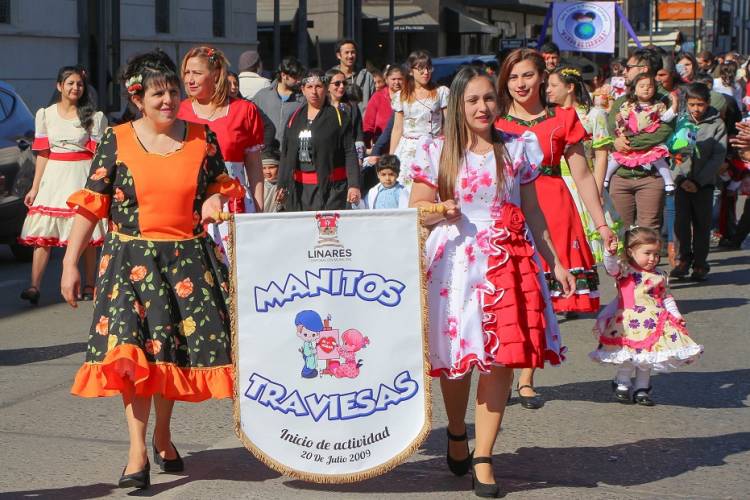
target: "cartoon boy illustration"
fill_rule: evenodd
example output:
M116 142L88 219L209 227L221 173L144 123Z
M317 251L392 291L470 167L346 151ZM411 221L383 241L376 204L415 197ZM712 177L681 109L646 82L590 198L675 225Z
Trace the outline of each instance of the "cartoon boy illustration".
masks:
M301 372L302 378L314 378L318 376L317 365L317 342L323 329L323 322L319 314L312 310L303 310L298 313L295 318L295 324L297 332L297 336L303 341L303 345L299 350L302 354L304 361L304 365Z

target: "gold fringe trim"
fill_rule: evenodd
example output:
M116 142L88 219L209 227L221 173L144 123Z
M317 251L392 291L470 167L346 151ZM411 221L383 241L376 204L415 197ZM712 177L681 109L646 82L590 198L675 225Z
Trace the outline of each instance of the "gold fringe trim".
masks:
M429 353L428 334L429 330L428 319L427 286L425 274L424 244L429 233L422 225L424 213L420 210L416 219L421 291L420 296L422 311L423 362L425 369L423 376L425 419L423 427L410 444L394 457L382 464L356 473L338 474L319 474L306 472L291 468L273 459L255 445L247 436L242 429L240 414L239 376L238 357L238 333L236 289L237 269L234 257L235 227L234 215L229 221L229 247L227 251L231 264L230 294L232 299L230 311L232 344L232 359L234 367L235 390L233 406L233 414L235 434L244 446L262 463L278 473L303 481L324 484L342 484L360 482L386 473L403 463L421 447L431 431L432 409L432 401Z

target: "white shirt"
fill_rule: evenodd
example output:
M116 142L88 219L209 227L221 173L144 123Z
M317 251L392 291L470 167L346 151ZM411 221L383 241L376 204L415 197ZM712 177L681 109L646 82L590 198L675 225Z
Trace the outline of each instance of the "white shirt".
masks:
M243 98L248 99L252 99L259 90L270 87L272 82L268 79L257 74L257 73L247 71L241 73L238 75L239 85L239 91Z

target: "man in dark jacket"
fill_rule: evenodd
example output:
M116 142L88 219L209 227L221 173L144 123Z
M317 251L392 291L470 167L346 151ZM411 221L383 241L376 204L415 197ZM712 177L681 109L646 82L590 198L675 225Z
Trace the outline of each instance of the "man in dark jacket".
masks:
M655 169L641 167L631 168L620 167L612 178L609 191L616 210L621 217L625 227L635 224L657 230L661 227L664 197L664 182ZM665 143L674 130L674 122L662 123L658 129L652 133L643 133L630 137L622 136L615 138L614 145L616 151L625 153L635 150L646 150ZM638 49L627 61L625 77L627 84L640 73L649 72L656 75L663 63L660 55L651 49ZM623 96L614 101L607 120L609 131L615 137L616 117L627 96ZM671 101L667 92L660 87L657 92L656 99L664 103L667 107L671 106Z
M304 72L302 65L293 57L284 58L278 68L277 76L269 88L265 88L258 91L252 101L257 106L261 113L264 121L264 144L266 148L278 149L282 141L284 130L292 114L304 104L305 100L299 90L299 82Z

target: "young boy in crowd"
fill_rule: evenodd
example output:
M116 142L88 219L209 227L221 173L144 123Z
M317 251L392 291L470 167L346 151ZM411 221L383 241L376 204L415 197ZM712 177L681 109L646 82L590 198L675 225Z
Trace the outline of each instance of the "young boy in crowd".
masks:
M264 203L263 212L278 212L280 209L280 204L277 203L276 199L278 187L277 186L280 155L277 149L271 148L263 151L262 156L262 168L264 179Z
M707 261L709 251L712 215L713 192L718 172L726 157L727 149L727 140L726 127L717 110L710 107L710 92L707 86L701 83L692 83L686 87L685 95L689 117L698 127L696 143L693 153L679 165L675 181L678 188L675 195L675 234L679 247L678 263L670 273L670 277L683 278L687 276L692 265L692 279L703 280L710 270Z
M375 167L379 182L379 184L370 189L365 199L365 207L372 209L385 209L408 208L409 196L409 192L397 181L400 171L400 161L396 155L387 154L380 157Z

